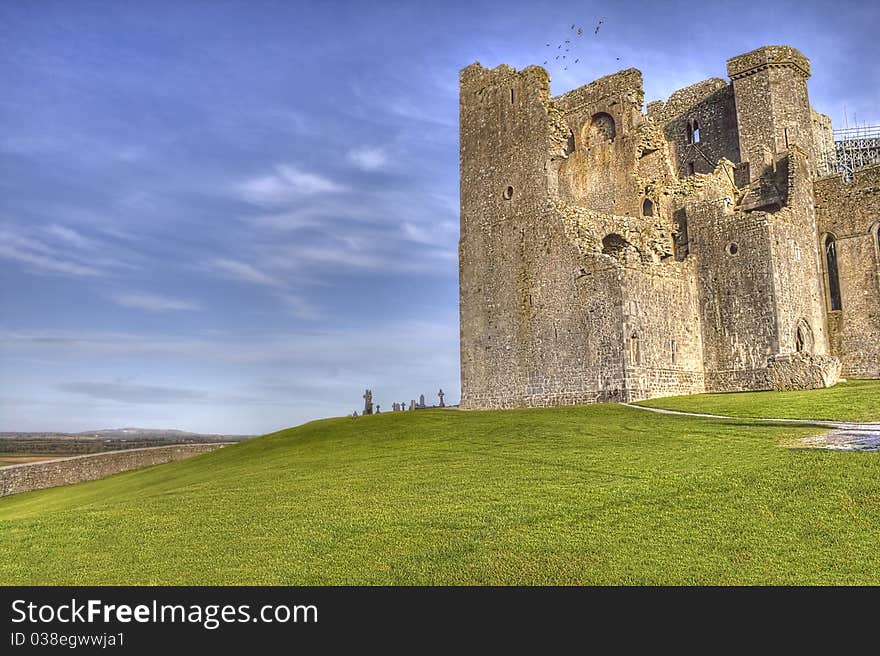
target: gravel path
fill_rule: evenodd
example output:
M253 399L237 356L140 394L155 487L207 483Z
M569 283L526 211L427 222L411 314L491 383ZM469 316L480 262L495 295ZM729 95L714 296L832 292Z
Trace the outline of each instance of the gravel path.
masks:
M749 420L776 423L790 423L817 426L830 429L821 435L802 438L797 444L806 448L817 448L852 451L880 451L880 423L861 423L808 419L758 418L749 418L687 412L654 408L627 403L623 403L629 407L662 414L682 415L708 418Z

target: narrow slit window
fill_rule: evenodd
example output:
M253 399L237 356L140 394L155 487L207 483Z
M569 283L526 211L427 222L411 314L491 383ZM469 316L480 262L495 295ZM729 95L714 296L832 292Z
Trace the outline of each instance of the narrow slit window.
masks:
M836 250L836 241L834 237L830 235L826 237L824 249L825 253L828 293L830 308L833 311L838 311L842 309L841 297L839 280L838 261Z
M640 361L640 355L639 338L637 333L632 333L630 340L630 363L633 367L639 365Z

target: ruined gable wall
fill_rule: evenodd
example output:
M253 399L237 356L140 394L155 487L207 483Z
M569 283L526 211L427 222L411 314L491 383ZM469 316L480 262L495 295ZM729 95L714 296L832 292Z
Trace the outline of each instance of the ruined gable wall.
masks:
M875 165L855 172L853 180L847 183L840 174L818 179L814 185L819 235L831 233L836 239L841 298L841 311L828 311L831 334L832 352L839 357L843 365L843 375L853 377L880 378L880 247L876 233L880 226L880 165ZM824 259L820 240L817 244L820 258Z
M736 118L736 110L732 87L720 78L713 78L674 92L665 103L660 102L650 103L648 116L662 125L665 138L670 144L677 172L681 176L688 175L690 163L695 173L711 173L722 158L735 162L740 161L739 140ZM699 126L699 141L693 144L689 138L689 123L694 121Z
M832 122L830 117L811 109L814 148L816 160L815 165L817 175L822 176L833 174L836 170L836 160Z
M574 151L555 168L557 183L555 192L558 197L587 208L614 214L638 216L641 211L641 199L642 191L632 173L636 166L636 153L639 136L634 130L642 121L641 106L643 97L641 73L635 69L629 69L605 77L554 99L574 137ZM598 118L603 114L610 116L613 121L614 138L609 141Z

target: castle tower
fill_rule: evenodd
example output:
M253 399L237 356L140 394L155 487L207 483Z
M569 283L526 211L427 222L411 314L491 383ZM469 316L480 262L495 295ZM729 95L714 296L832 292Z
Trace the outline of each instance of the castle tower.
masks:
M552 143L549 109L549 77L544 69L532 66L519 72L505 65L489 70L476 63L460 71L461 229L459 250L462 387L462 407L490 407L527 405L523 398L530 373L536 370L534 345L541 340L534 316L541 292L542 258L537 254L541 244L550 241L549 231L561 229L547 217L547 177L544 169Z
M788 46L765 46L728 60L727 69L734 91L742 162L749 162L750 180L754 181L764 174L777 154L787 151L793 143L805 150L814 167L816 162L813 151L813 115L808 98L807 80L810 76L810 61L795 48Z

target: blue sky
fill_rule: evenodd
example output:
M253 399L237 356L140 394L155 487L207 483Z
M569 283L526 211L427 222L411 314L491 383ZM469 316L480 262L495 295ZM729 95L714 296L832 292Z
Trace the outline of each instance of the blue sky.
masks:
M522 67L549 59L547 45L568 38L571 24L583 26L576 67L550 66L554 95L631 65L643 71L648 102L708 77L725 77L725 59L765 44L793 44L812 59L811 101L842 127L845 109L850 121L879 124L877 12L869 3L737 3L455 2L49 2L37 1L0 4L0 430L81 430L132 425L233 433L260 433L360 408L363 389L369 385L383 408L425 393L431 403L439 386L453 403L459 396L457 278L458 200L458 70L474 61Z

